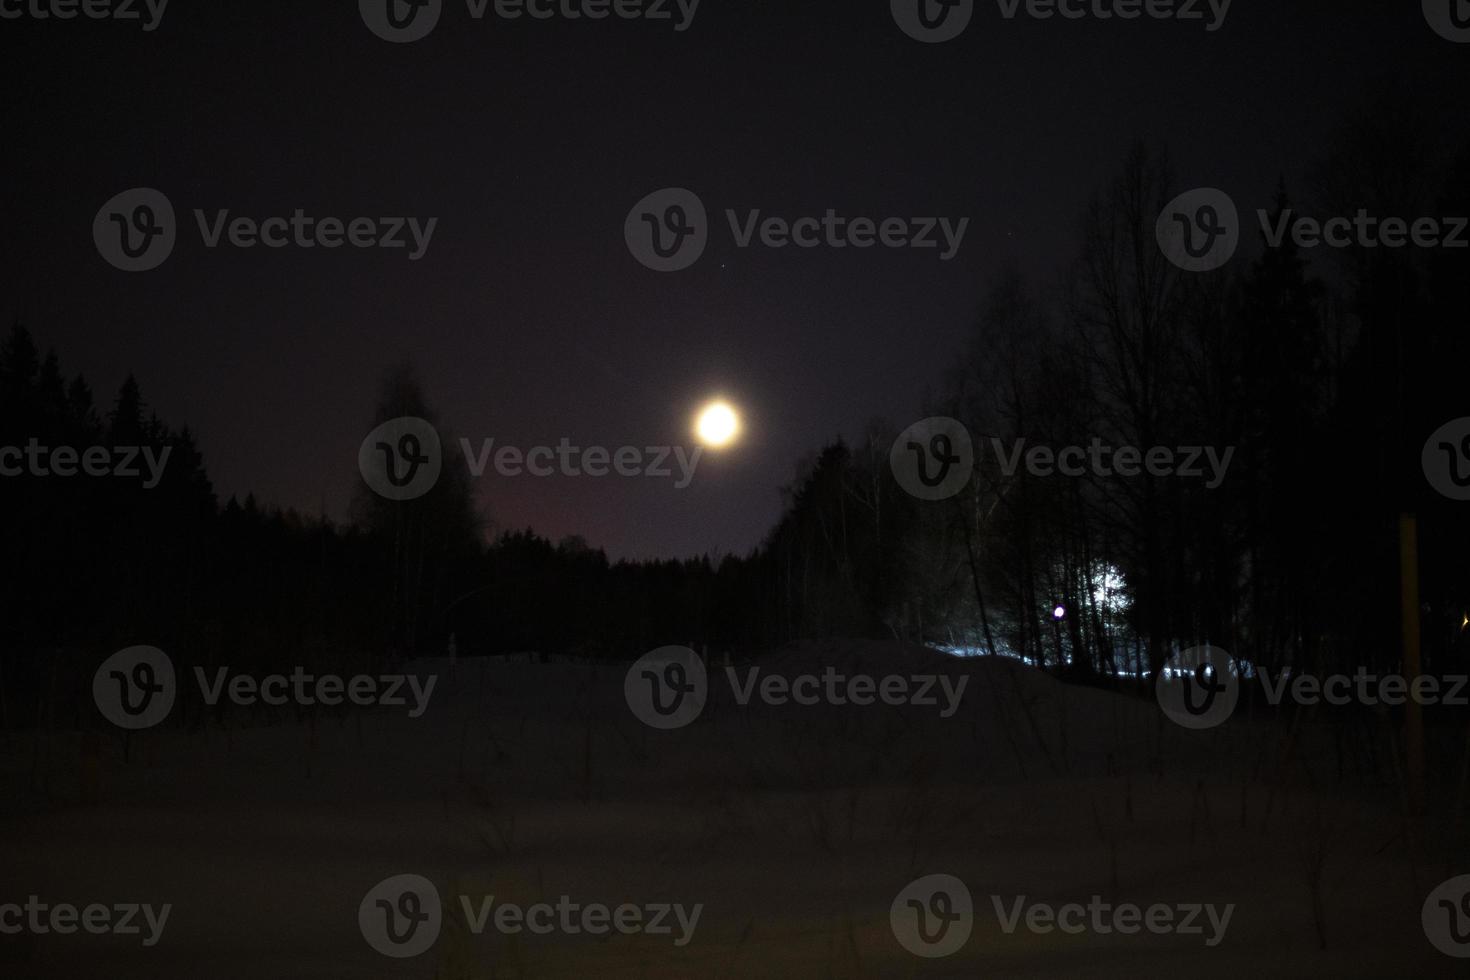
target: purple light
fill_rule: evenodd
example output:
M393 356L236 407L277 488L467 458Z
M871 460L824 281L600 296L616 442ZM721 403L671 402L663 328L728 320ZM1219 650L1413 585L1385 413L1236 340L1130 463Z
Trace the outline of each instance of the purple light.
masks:
M1067 611L1065 607L1059 604L1053 609L1052 614L1053 618L1057 620L1061 620L1065 618Z

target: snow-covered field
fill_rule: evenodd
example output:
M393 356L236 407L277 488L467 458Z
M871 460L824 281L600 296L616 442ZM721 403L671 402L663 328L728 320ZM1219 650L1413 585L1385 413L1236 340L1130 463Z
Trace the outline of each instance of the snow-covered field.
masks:
M1463 977L1464 965L1437 952L1424 937L1420 911L1431 890L1455 872L1444 822L1404 821L1385 742L1336 740L1308 729L1286 755L1276 727L1236 723L1188 734L1142 700L1061 684L1019 663L866 643L811 646L759 660L762 675L840 672L969 677L959 711L945 719L935 706L736 705L719 663L711 664L711 703L690 727L660 732L638 722L623 700L624 668L518 662L419 662L409 669L441 678L427 713L338 709L302 723L283 710L189 733L169 726L133 735L127 762L120 735L104 735L101 762L87 761L80 733L12 734L1 748L0 901L171 905L160 941L145 948L143 935L0 935L0 978L697 977ZM1221 942L1209 947L1205 936L1004 931L992 895L1002 903L1114 903L1235 906ZM497 903L702 907L691 935L589 935L471 932L459 904ZM444 925L436 943L417 957L393 960L373 950L359 928L359 905L378 882L399 874L424 875L444 898ZM908 883L932 873L958 877L974 897L973 933L960 951L940 960L915 957L895 939L889 908ZM1370 746L1380 771L1367 773Z

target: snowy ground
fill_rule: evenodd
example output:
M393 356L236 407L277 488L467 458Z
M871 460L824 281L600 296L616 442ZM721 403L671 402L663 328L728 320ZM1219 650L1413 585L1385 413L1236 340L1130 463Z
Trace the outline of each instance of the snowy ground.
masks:
M1059 683L1012 660L953 658L881 644L827 645L762 659L762 673L820 672L825 665L874 674L941 672L971 678L959 711L947 720L933 707L737 706L727 694L720 664L712 665L712 702L691 727L660 733L641 724L623 703L623 669L560 664L424 662L411 669L441 675L431 708L417 720L400 711L338 712L301 724L280 712L192 733L166 727L135 735L125 763L120 736L106 735L100 767L82 762L80 734L13 735L0 748L0 902L171 903L163 940L86 935L0 936L0 976L21 978L674 977L1136 977L1464 976L1465 965L1438 953L1424 937L1420 910L1431 889L1453 874L1444 823L1405 822L1382 744L1374 777L1361 739L1342 757L1334 740L1309 730L1296 741L1287 765L1276 728L1236 723L1199 735L1174 727L1148 702ZM456 895L527 905L565 895L580 903L703 904L693 940L678 948L670 937L468 934ZM1201 936L1003 933L991 903L1035 902L1234 903L1224 941L1209 949ZM370 949L358 927L358 903L382 879L406 872L432 879L450 907L438 943L415 959L391 960ZM938 872L964 880L975 898L974 934L957 954L929 961L903 950L890 926L890 903L911 880Z

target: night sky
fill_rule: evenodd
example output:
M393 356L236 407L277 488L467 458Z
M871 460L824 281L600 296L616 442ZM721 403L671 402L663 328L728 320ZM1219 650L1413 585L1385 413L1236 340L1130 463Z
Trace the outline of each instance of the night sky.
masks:
M1466 46L1431 32L1418 3L1236 0L1218 32L1200 22L1004 20L993 2L980 3L967 33L941 46L916 43L896 27L887 0L703 1L689 31L668 22L471 19L462 0L450 0L435 32L418 43L390 45L367 30L354 3L171 2L157 31L119 22L0 20L0 75L5 83L0 316L24 322L70 373L84 372L105 408L129 369L163 420L195 429L220 498L252 491L263 501L346 518L379 379L392 363L409 357L448 430L477 444L689 445L692 414L709 395L723 394L745 411L746 437L735 451L705 458L690 489L648 478L482 478L477 489L495 526L583 536L620 558L748 551L772 524L799 457L881 415L900 428L914 420L969 334L992 276L1011 263L1045 284L1074 256L1086 198L1115 173L1136 137L1169 145L1179 188L1221 186L1246 210L1267 206L1279 175L1296 183L1341 118L1404 70L1428 114L1462 128ZM943 263L935 250L736 249L724 224L725 207L782 216L969 217L959 256ZM439 218L427 256L410 262L405 250L204 249L191 210L241 214ZM638 265L623 242L623 219L642 196L671 185L697 191L715 222L708 251L691 270L662 275ZM179 213L180 243L161 269L129 275L107 265L91 242L93 216L112 195L139 185L163 190Z

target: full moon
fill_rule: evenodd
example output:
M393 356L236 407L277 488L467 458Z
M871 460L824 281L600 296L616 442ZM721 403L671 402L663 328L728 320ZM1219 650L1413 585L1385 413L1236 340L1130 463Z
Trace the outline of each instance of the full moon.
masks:
M740 431L740 419L734 408L726 402L717 401L709 404L701 410L696 422L695 431L700 441L706 446L712 448L723 448L734 442Z

